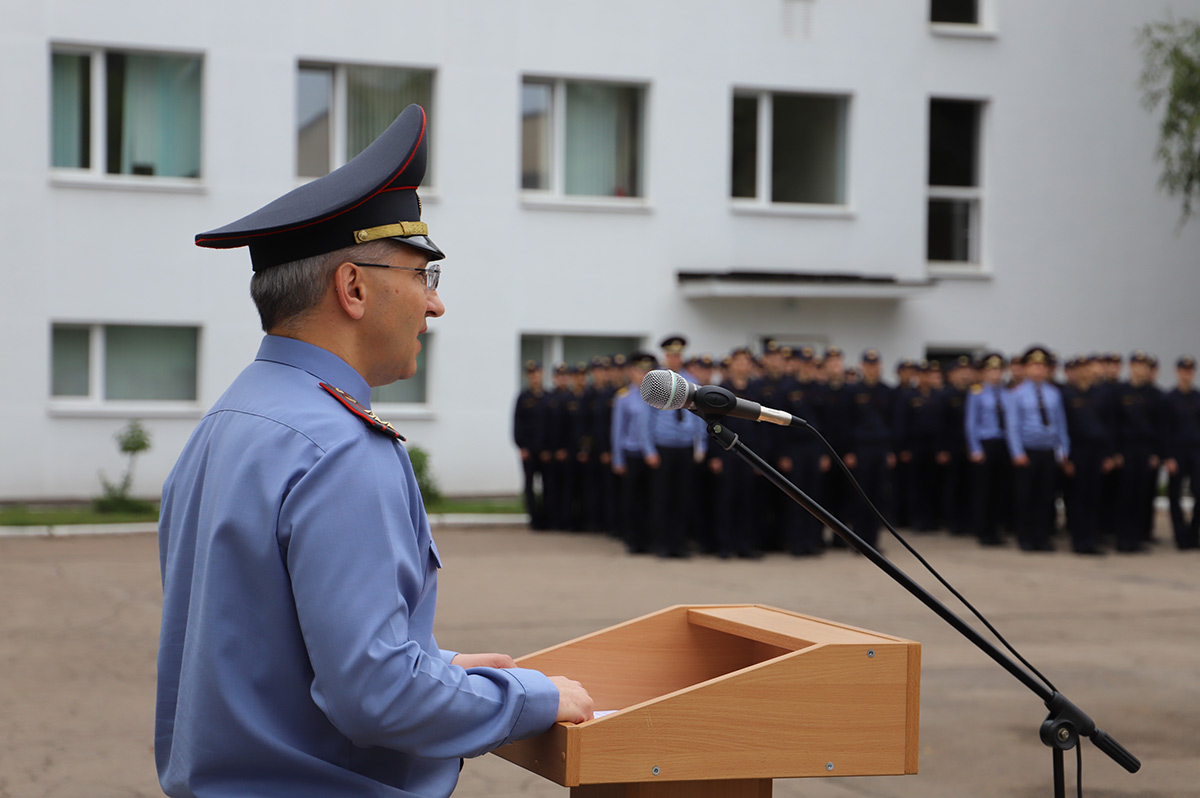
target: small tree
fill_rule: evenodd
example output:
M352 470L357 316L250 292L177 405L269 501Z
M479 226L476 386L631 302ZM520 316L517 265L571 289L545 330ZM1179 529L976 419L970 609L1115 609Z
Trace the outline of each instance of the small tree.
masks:
M127 467L120 483L111 483L101 470L99 474L104 496L94 501L95 508L102 512L145 512L154 509L150 503L134 499L129 495L133 485L135 458L141 453L149 450L151 443L150 433L136 420L131 420L129 424L114 435L119 451L128 457Z
M1145 109L1152 112L1162 104L1164 108L1155 155L1164 167L1158 184L1171 196L1180 198L1182 203L1181 228L1189 219L1193 210L1193 203L1200 199L1200 21L1188 19L1177 21L1170 19L1166 22L1149 23L1138 30L1137 40L1145 59L1140 81Z

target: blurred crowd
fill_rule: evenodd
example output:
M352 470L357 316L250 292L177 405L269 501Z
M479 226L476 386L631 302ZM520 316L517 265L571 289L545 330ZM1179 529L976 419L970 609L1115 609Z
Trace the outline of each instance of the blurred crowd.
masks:
M1173 388L1159 388L1159 361L1150 353L1096 353L1064 359L1038 344L1011 358L997 351L940 360L899 360L887 376L879 350L867 349L851 364L838 346L789 348L768 340L760 353L741 346L720 358L686 355L686 338L674 334L661 341L661 355L639 352L553 366L550 386L539 362L526 363L527 384L515 403L513 434L524 469L524 498L533 529L601 532L621 538L630 552L682 558L698 553L755 559L768 550L811 556L845 543L733 453L710 443L705 420L686 410L657 411L642 400L639 388L648 371L665 367L697 385L719 384L741 397L804 419L827 440L874 504L897 528L973 536L984 546L1016 545L1030 553L1066 547L1079 554L1143 552L1153 543L1154 500L1165 486L1175 547L1182 550L1200 546L1200 520L1189 497L1200 476L1200 395L1195 388L1195 359L1185 355L1176 359ZM873 546L881 525L812 431L730 418L722 422L755 452Z

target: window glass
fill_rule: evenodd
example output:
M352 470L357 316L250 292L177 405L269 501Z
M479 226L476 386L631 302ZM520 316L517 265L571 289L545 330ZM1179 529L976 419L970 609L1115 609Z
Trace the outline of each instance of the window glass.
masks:
M979 103L972 101L940 100L935 99L930 104L929 153L929 185L970 187L978 185L978 131Z
M931 9L930 19L934 22L969 24L978 24L979 20L977 0L931 0Z
M371 395L371 404L388 403L425 403L427 399L427 356L430 345L430 337L426 334L418 336L422 346L417 356L417 369L415 375L411 378L403 380L398 380L390 384L373 388Z
M85 54L52 53L52 85L51 112L52 120L51 165L55 167L78 168L86 169L91 167L90 149L91 143L91 57Z
M331 172L332 131L331 124L334 79L332 67L305 67L299 69L297 89L297 174L302 177L319 177Z
M845 99L840 97L778 94L773 96L772 129L771 198L773 202L840 204L843 200L842 176L844 165L843 126Z
M51 395L65 397L85 397L89 396L90 380L90 331L88 327L63 325L54 325L52 329L51 364Z
M757 196L759 100L757 96L735 96L733 101L732 160L732 171L731 192L733 197L752 198Z
M152 175L170 177L200 177L200 118L201 62L198 57L165 55L130 54L111 52L105 54L107 171L112 174Z
M347 117L345 161L349 161L375 140L409 104L417 103L429 112L432 96L432 75L431 71L377 66L346 66ZM425 183L431 182L427 171Z
M974 207L976 203L972 200L940 199L930 199L928 203L927 242L927 258L931 261L970 262L974 260L971 245L971 234L974 224Z
M566 123L564 192L569 195L631 197L641 196L641 89L586 82L566 82Z
M563 361L569 365L573 366L580 362L589 363L593 356L628 354L638 348L640 342L637 338L618 336L563 336L562 344Z
M521 132L522 138L521 185L522 189L550 190L551 184L552 149L551 145L553 84L526 81L522 87L522 105Z
M105 377L105 400L196 400L198 329L191 327L150 326L116 326L105 327L104 369Z

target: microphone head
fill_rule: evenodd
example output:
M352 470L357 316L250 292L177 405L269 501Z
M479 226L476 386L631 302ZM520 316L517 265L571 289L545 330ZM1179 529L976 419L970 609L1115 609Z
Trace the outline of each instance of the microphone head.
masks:
M660 410L677 410L685 408L691 399L692 387L681 375L669 370L653 370L646 374L641 384L641 394L644 401L651 406Z

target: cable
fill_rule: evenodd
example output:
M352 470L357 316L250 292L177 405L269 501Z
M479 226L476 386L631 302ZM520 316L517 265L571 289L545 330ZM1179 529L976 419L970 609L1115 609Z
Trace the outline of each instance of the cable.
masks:
M801 419L796 419L803 422L799 424L816 436L824 446L850 481L857 493L886 528L909 552L923 566L990 631L1003 646L1010 653L1053 692L1059 692L1052 682L1026 660L972 604L937 572L896 530L878 509L862 489L849 468L843 461L834 448L819 431Z

